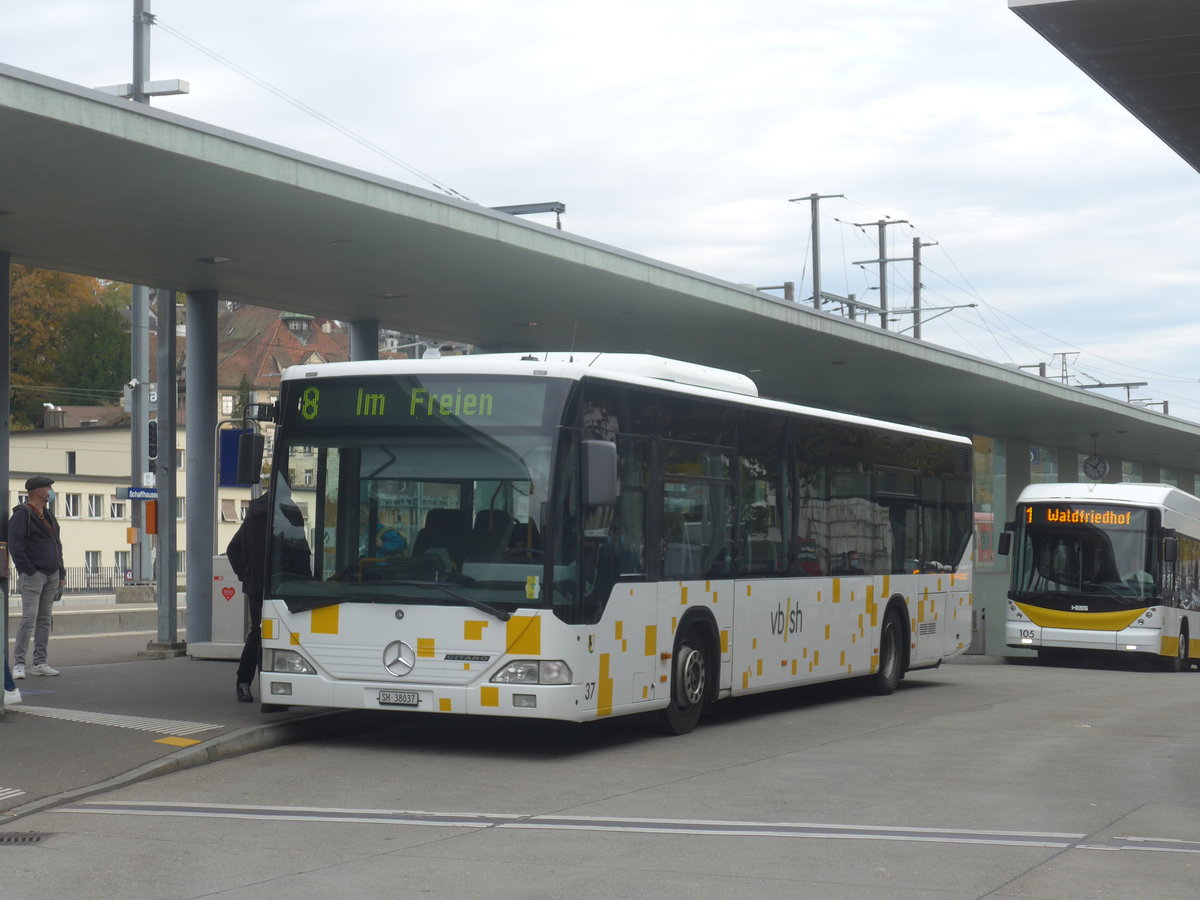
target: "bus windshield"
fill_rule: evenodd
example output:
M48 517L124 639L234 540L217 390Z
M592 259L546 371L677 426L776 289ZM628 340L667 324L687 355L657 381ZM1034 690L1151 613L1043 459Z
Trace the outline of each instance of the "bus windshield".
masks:
M1045 601L1051 606L1066 604L1079 597L1106 598L1116 607L1145 605L1146 599L1159 596L1158 569L1151 547L1150 534L1153 523L1150 510L1070 503L1019 506L1011 593L1012 599Z
M274 522L268 595L281 599L294 611L343 602L405 602L442 605L469 605L502 619L518 606L535 607L542 604L543 558L555 429L545 426L548 382L499 383L482 386L392 377L353 387L366 396L373 423L354 415L356 397L341 383L307 382L285 399L284 418L290 425L276 454ZM485 404L497 426L469 421ZM323 405L336 402L327 419Z

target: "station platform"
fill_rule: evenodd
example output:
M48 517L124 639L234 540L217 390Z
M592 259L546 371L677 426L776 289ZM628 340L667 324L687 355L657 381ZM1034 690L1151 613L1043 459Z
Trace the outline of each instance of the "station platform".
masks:
M48 663L60 671L60 676L30 676L16 682L23 702L0 711L0 744L4 749L0 772L0 828L24 815L147 778L286 743L313 738L334 730L340 733L370 719L370 714L306 709L263 713L256 680L253 703L238 703L235 694L236 662L228 659L204 659L187 656L156 658L145 653L156 637L157 609L152 606L117 604L113 597L67 597L55 611ZM20 607L9 601L9 660ZM186 641L184 610L180 607L178 638Z

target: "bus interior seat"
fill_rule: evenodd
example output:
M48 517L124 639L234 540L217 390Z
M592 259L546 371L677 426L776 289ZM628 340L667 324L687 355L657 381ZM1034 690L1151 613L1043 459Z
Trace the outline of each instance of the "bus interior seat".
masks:
M427 511L425 526L418 533L413 546L413 557L434 556L446 563L461 564L467 535L465 514L463 510L448 508L434 508Z
M486 559L495 557L507 547L510 534L515 524L514 520L505 510L487 509L478 511L471 533L468 538L464 558Z
M541 550L541 544L540 534L535 522L531 519L525 522L516 521L512 529L508 542L508 548L516 550Z

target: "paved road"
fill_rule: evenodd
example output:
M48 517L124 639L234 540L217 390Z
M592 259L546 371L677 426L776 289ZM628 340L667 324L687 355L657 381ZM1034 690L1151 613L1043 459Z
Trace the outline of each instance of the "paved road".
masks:
M952 898L1197 897L1200 845L1200 674L1006 664L992 660L967 662L913 675L892 698L863 697L844 685L725 703L713 721L684 738L661 738L636 719L582 727L397 715L372 717L373 728L267 749L74 800L7 824L0 833L26 834L37 843L1 846L4 892L26 898L60 898L88 884L93 895L132 898L388 896L521 898L682 897Z

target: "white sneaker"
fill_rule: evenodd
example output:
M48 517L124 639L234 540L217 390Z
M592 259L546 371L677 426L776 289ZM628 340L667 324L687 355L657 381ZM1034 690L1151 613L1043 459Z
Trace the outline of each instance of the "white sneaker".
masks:
M43 676L56 676L60 674L59 670L55 669L47 664L43 663L44 664L34 664L30 670L32 674Z
M7 707L14 706L22 703L22 696L19 690L14 689L13 691L4 690L4 706Z
M12 675L15 680L23 679L26 677L25 666L22 664L17 664L12 667Z

